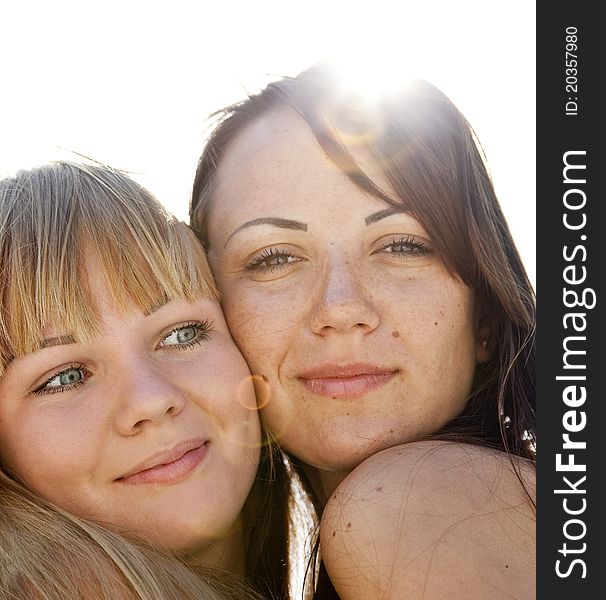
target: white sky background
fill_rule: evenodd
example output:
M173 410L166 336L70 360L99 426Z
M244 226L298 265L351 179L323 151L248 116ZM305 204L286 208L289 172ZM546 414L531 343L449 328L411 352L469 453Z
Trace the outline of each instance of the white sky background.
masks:
M530 0L511 0L507 2L415 0L369 0L365 2L318 0L235 0L224 2L106 0L102 2L7 0L0 5L0 176L55 158L76 158L60 148L72 150L130 172L180 218L186 219L188 199L196 163L203 145L206 118L211 112L237 100L279 75L293 75L320 59L350 54L363 62L392 70L394 78L409 70L431 81L447 93L465 114L482 142L498 195L531 278L535 282L535 5Z

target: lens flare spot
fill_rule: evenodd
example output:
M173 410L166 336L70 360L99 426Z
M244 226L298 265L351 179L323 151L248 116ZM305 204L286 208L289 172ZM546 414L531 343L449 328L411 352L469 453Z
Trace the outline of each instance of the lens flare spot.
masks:
M266 406L270 399L271 394L271 390L266 378L260 375L251 375L242 380L238 388L238 400L242 406L250 410L258 410Z

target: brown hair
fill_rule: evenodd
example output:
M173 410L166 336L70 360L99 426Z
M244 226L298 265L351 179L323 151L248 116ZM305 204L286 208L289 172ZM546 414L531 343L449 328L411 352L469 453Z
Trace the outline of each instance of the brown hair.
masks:
M169 215L148 191L120 172L105 166L59 162L19 173L0 182L0 378L11 360L40 348L46 326L60 321L76 339L89 339L96 331L99 323L94 300L86 284L87 257L95 257L119 310L131 301L145 313L170 300L191 300L200 297L217 299L217 294L203 248L188 226ZM257 478L243 510L248 544L245 569L246 577L258 591L275 598L287 598L287 512L284 508L290 479L280 453L275 444L267 443L263 446Z
M452 102L434 86L422 80L410 82L400 90L385 96L371 110L364 106L355 95L340 88L330 64L319 64L293 78L285 78L270 84L260 93L223 110L200 158L193 187L190 211L191 225L206 245L209 202L220 200L213 197L218 169L230 145L247 126L268 113L286 108L296 111L304 120L327 155L357 186L417 219L430 236L433 246L452 275L473 288L483 330L489 331L485 341L490 358L487 363L478 365L471 393L463 412L430 437L463 441L506 451L519 474L514 457L522 457L534 462L536 438L535 413L535 312L534 293L498 202L478 143L470 125ZM391 189L381 190L357 164L349 149L359 150L380 168Z

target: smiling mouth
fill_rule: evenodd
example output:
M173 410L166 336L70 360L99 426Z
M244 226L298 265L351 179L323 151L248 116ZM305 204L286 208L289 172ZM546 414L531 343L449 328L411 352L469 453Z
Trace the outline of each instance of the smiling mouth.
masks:
M330 397L334 399L343 398L353 398L362 396L373 390L386 384L396 375L397 370L382 369L363 365L358 366L354 365L347 367L325 367L305 373L297 379L312 393L322 396Z
M172 484L180 482L187 478L204 459L208 452L209 443L205 442L195 447L182 452L178 452L178 458L166 462L162 462L149 468L142 469L132 474L116 479L116 481L122 484L136 485L143 484Z

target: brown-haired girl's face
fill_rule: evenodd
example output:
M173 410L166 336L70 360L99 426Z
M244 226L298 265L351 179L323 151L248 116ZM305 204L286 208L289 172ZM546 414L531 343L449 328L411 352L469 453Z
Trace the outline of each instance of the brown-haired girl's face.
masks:
M237 520L255 477L259 457L260 431L250 373L229 332L217 301L202 298L192 302L170 301L148 315L133 307L124 313L116 313L107 286L92 264L88 270L100 315L100 332L87 342L75 342L59 323L47 331L43 349L13 361L0 381L0 455L3 464L43 497L74 514L97 521L177 551L190 551L225 537Z
M417 439L436 430L462 410L470 390L477 361L486 358L474 311L472 290L448 274L420 223L404 212L389 211L383 202L364 193L326 156L303 120L293 112L282 110L259 119L233 139L219 167L217 186L212 195L208 224L211 265L218 279L227 322L253 373L267 379L269 398L263 412L269 427L286 449L308 464L322 469L346 471L380 449ZM389 189L373 165L361 164L376 183Z

